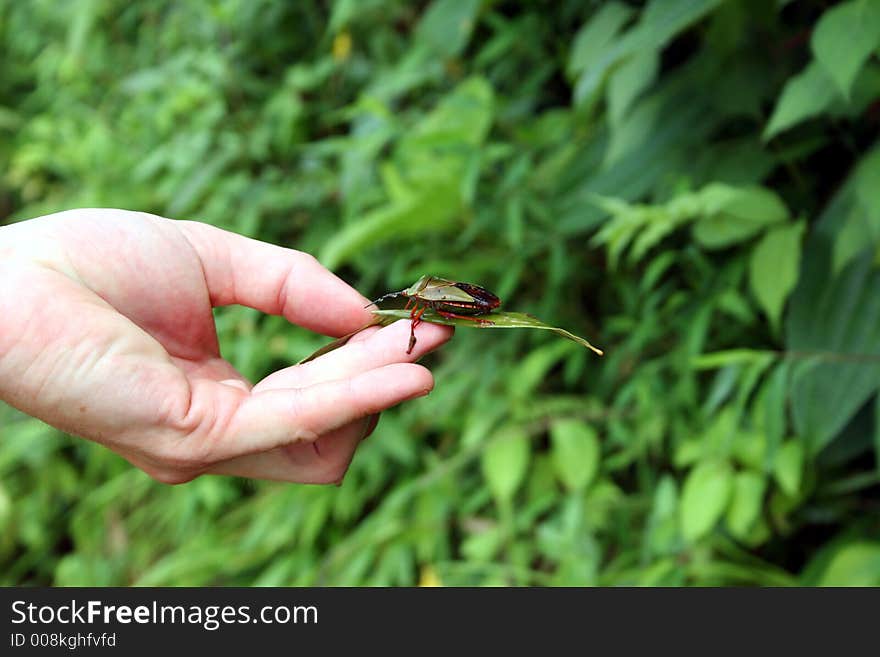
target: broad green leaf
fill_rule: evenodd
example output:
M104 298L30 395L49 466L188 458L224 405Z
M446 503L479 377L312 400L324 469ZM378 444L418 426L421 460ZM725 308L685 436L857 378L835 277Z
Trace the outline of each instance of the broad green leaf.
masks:
M613 216L593 238L593 243L606 245L613 268L623 252L631 247L630 258L634 262L640 260L645 253L668 234L689 223L694 222L693 233L695 240L707 248L724 248L752 237L766 227L786 220L790 214L778 195L771 190L756 186L739 187L720 183L712 183L697 191L677 195L663 205L631 204L620 198L592 195L593 203Z
M415 36L418 43L426 43L431 50L439 56L448 58L459 54L467 44L475 26L476 16L481 4L481 0L434 0L424 13L417 27Z
M768 226L788 219L789 214L785 205L775 192L761 187L736 187L720 184L712 184L700 192L704 215L695 223L693 233L695 239L703 246L710 249L727 247L750 238Z
M875 461L877 471L880 473L880 394L875 398L874 407L874 433L873 437Z
M798 222L773 229L767 232L754 248L750 259L749 280L752 293L768 317L774 332L778 330L784 304L796 285L800 265L801 247L801 238L804 228L804 222Z
M594 97L611 68L627 57L648 50L658 51L680 32L702 18L719 4L722 0L652 0L641 14L639 24L613 39L611 34L603 33L599 25L578 39L585 44L589 38L603 44L587 50L589 55L600 54L592 57L580 56L569 63L578 63L582 69L575 86L574 99L576 104L581 104Z
M846 182L811 228L803 253L804 262L811 265L803 268L797 287L788 304L786 327L787 348L802 355L793 363L790 390L794 433L804 439L810 453L816 453L828 444L880 387L880 299L875 292L880 284L880 273L872 262L874 253L862 251L838 273L833 273L831 246L855 207L880 201L877 191L870 189L870 182L880 177L880 149L875 146L861 160Z
M796 440L789 440L780 447L775 456L773 468L774 476L781 489L789 496L796 497L800 490L805 458L804 449L802 443Z
M825 270L817 260L811 270L804 273L790 301L786 335L788 348L804 355L792 366L791 393L793 419L796 433L804 438L812 454L821 450L880 386L880 296L876 292L880 287L880 272L873 268L870 254L851 262L837 277L828 275L829 258L825 259ZM817 255L806 252L805 258L815 259ZM820 248L818 241L812 248Z
M510 426L500 430L492 437L483 451L481 461L482 471L488 486L496 500L502 503L509 503L524 479L528 468L531 450L529 435L520 427Z
M791 361L781 361L768 376L762 388L754 408L755 416L755 424L760 427L766 439L767 447L766 451L768 458L761 466L765 471L769 471L770 466L787 430L787 405L788 381L791 369Z
M679 497L675 479L667 474L660 479L654 491L652 507L648 522L649 541L652 553L659 555L668 553L673 550L678 538L678 520L677 513Z
M865 249L876 248L880 241L880 149L876 149L860 161L856 171L851 178L851 193L843 194L847 203L843 220L843 225L836 228L834 238L832 271L836 275Z
M570 342L559 341L546 344L531 351L521 362L517 363L508 382L508 390L511 398L518 399L526 397L532 393L547 376L548 371L558 362L571 354L573 346Z
M699 463L690 471L684 483L680 508L680 520L683 537L689 542L696 541L710 532L726 509L733 489L733 470L727 462L710 460Z
M811 40L812 50L816 59L836 85L843 97L849 98L852 85L861 67L880 44L880 4L875 0L851 0L831 7L823 13L813 32Z
M551 453L554 467L558 477L569 490L576 491L583 490L591 483L598 471L601 455L601 449L596 429L582 421L565 419L556 421L550 427Z
M779 98L763 135L763 139L767 140L806 119L816 116L829 108L838 95L834 83L822 67L814 61L810 63L804 71L788 80Z
M705 16L721 4L722 0L651 0L642 13L639 25L640 32L644 33L645 38L650 38L658 46L662 46L679 33Z
M833 244L832 265L832 271L834 275L839 274L845 266L860 254L864 250L871 247L875 241L871 225L860 207L853 207L844 224L837 233Z
M737 472L734 478L733 495L726 516L725 521L733 536L739 540L748 541L754 528L760 517L763 506L763 499L766 489L766 480L761 474L751 471Z
M456 144L479 145L484 141L492 122L493 116L494 92L488 81L478 76L473 76L460 83L453 91L442 98L435 108L412 128L401 142L401 149L408 153L414 147L431 146L430 154L436 158L438 149L449 150Z
M739 464L747 468L757 471L764 469L766 465L769 442L768 437L762 432L754 430L749 431L740 430L735 433L731 441L730 453L732 458Z
M373 321L367 324L361 328L346 335L336 339L320 348L308 356L299 361L297 364L303 364L341 347L348 343L351 338L365 329L382 323L380 317L375 317Z
M444 317L429 309L421 316L423 321L452 326L482 329L499 329L522 328L549 330L592 350L600 356L604 353L584 339L571 333L564 329L551 326L528 314L515 312L494 312L474 318L480 321ZM411 315L410 311L395 309L373 310L373 314L391 321L399 319L409 319Z
M608 99L609 117L612 124L618 124L639 95L652 84L659 70L659 54L655 51L648 50L634 54L616 69L609 79L607 95Z
M613 1L603 3L589 21L580 28L575 37L568 61L568 73L572 77L593 66L599 61L603 53L611 46L620 30L633 14L633 9L619 2Z
M346 226L327 241L318 258L328 269L334 269L347 262L359 251L384 243L393 242L422 235L447 231L457 225L463 205L457 182L437 180L433 189L415 192L409 197L369 213L356 222Z
M468 535L461 543L461 551L464 557L469 561L480 563L491 561L503 545L505 536L500 527L495 526L482 531Z
M850 587L855 586L880 586L880 542L866 540L862 541L855 540L841 545L830 558L826 567L817 583L818 586Z
M460 225L465 218L463 210L471 202L469 187L474 176L475 148L485 139L492 121L493 93L491 86L482 77L471 77L459 84L453 91L442 98L434 109L408 131L395 150L392 166L382 166L383 177L389 184L387 191L388 203L373 210L342 228L326 241L319 253L319 260L331 270L346 263L359 252L379 245L432 234L447 232Z

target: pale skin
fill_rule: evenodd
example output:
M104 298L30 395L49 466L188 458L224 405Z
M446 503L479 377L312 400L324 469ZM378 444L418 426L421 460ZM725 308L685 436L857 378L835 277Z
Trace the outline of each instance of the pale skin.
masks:
M124 210L88 209L62 212L0 228L0 399L66 432L101 443L163 483L182 483L207 473L304 483L340 483L361 440L371 433L382 410L429 393L435 385L430 371L414 362L452 337L450 327L420 323L416 348L408 355L409 320L360 332L347 345L306 364L281 369L252 385L220 353L211 307L239 304L284 317L291 323L329 336L342 336L369 323L368 300L305 253L253 240L198 222L180 221Z

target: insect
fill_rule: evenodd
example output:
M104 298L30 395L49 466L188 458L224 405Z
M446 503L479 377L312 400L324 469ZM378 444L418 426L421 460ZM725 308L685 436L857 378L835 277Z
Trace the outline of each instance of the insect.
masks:
M407 303L404 310L411 310L411 334L407 354L411 353L416 343L415 331L426 309L430 308L443 317L474 321L484 325L493 323L478 316L487 314L500 306L501 301L496 295L482 287L472 284L453 281L425 274L409 288L384 295L372 301L370 305L392 298L407 297Z

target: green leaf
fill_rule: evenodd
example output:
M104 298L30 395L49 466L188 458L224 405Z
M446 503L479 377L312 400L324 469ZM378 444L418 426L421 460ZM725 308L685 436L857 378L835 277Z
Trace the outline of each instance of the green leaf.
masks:
M853 541L843 544L835 550L817 584L821 586L880 586L880 542L872 541Z
M804 448L801 442L796 440L789 440L781 446L775 456L773 472L776 480L782 490L791 497L796 497L800 490L805 458Z
M832 271L836 275L865 249L876 248L880 241L880 149L875 149L860 161L847 189L841 195L846 202L841 214L842 225L836 229L834 237Z
M754 409L755 415L755 424L760 427L766 440L768 459L761 465L765 471L769 471L771 463L770 459L775 455L787 430L787 405L788 381L792 362L783 360L773 370L768 376L762 388Z
M451 326L482 329L498 329L521 328L548 330L590 349L599 355L603 355L603 351L591 345L588 341L561 328L551 326L528 314L515 312L494 312L474 318L479 321L445 317L428 308L422 316L422 321ZM382 310L372 310L373 314L383 318L388 318L392 321L399 319L408 319L412 316L410 311L398 309L384 309Z
M788 80L777 103L763 134L763 139L768 140L783 131L806 119L817 115L828 109L838 95L834 83L822 67L814 61L810 63L804 71Z
M811 45L815 58L834 82L843 96L849 98L852 85L860 69L880 43L880 4L875 0L851 0L832 7L823 13L812 34Z
M727 507L733 488L733 471L729 464L725 462L712 460L699 463L690 472L684 484L680 508L680 520L683 537L689 542L696 541L710 532Z
M551 426L550 433L553 465L559 478L570 491L584 490L593 480L598 471L601 455L601 448L596 429L582 421L566 419L555 421Z
M569 342L552 342L532 350L529 354L516 365L508 382L508 389L511 399L521 399L530 395L547 376L549 370L559 361L570 355L574 346Z
M435 169L438 146L447 151L457 144L476 146L484 142L493 119L494 92L490 82L479 76L472 76L459 84L453 91L442 98L435 108L412 128L401 142L401 148L407 155L414 146L420 149L419 155L431 158Z
M667 474L660 479L654 491L652 508L648 521L648 540L652 554L657 555L665 554L674 551L678 538L678 491L675 479Z
M480 563L490 561L501 548L503 546L505 535L501 528L496 526L471 534L464 538L461 544L461 551L465 558L469 561Z
M481 4L480 0L434 0L422 16L416 29L416 38L419 42L427 44L432 51L438 56L448 58L457 55L464 49L474 29L476 16Z
M880 473L880 395L875 396L874 409L874 431L873 438L875 458L875 463L878 473Z
M463 203L458 184L445 180L437 180L433 189L424 190L369 213L356 222L346 226L327 241L318 258L328 269L334 269L349 261L359 251L381 244L424 235L448 231L458 224Z
M523 481L529 465L531 447L528 434L520 427L508 426L499 431L490 441L483 452L481 460L482 471L490 490L495 498L500 503L509 503Z
M374 320L361 328L346 335L336 339L320 348L305 358L304 358L296 364L303 364L341 347L345 345L354 336L369 327L381 324L381 318L375 316Z
M620 2L613 1L604 3L589 21L580 28L575 37L568 61L568 73L572 77L593 66L600 60L603 54L614 42L617 34L633 14L633 10Z
M842 227L838 228L834 237L832 272L837 274L850 262L866 249L876 249L880 243L880 149L875 149L860 161L856 171L851 177L851 189L844 195L848 202Z
M597 18L605 13L601 12L578 34L576 53L570 60L569 72L580 71L574 94L575 103L579 105L594 98L594 94L600 89L608 73L614 66L627 57L647 50L658 51L680 32L702 18L718 5L722 0L652 0L642 13L638 24L621 35L614 35L622 22L616 14L600 23ZM603 29L606 25L614 27L614 31Z
M789 219L789 213L781 198L774 191L761 187L737 187L721 184L711 184L699 193L705 216L695 223L693 231L694 239L704 247L712 249L727 247L750 238L768 226Z
M758 473L751 471L745 471L736 473L734 478L733 495L727 512L725 521L733 536L739 540L746 541L750 538L753 529L759 520L763 506L763 499L766 489L766 479Z
M639 95L652 84L659 70L659 56L656 51L646 50L634 54L615 70L609 81L607 94L608 98L609 118L612 124L619 124L629 108Z
M804 222L786 225L767 232L754 248L750 259L749 280L752 293L768 317L774 332L778 330L783 307L786 300L796 285L800 265L801 247L801 237L804 230Z
M861 253L865 248L869 248L875 240L871 224L868 219L859 207L853 207L843 225L837 233L833 244L832 265L832 271L834 275L839 274L843 268Z
M721 4L722 0L650 0L642 14L638 29L648 39L658 46L663 46L679 33L705 16Z
M439 101L434 109L413 127L399 143L392 159L382 166L388 202L346 225L325 242L318 257L327 268L334 269L346 263L360 251L383 244L451 231L465 220L464 210L470 203L470 185L477 147L484 141L492 121L493 111L493 89L485 79L476 76L467 79Z
M880 294L880 273L873 268L871 254L861 257L848 265L838 276L831 278L816 256L806 254L815 264L809 271L805 270L789 304L786 341L789 349L805 354L792 369L790 391L795 432L806 440L812 454L818 452L840 431L851 417L880 387Z

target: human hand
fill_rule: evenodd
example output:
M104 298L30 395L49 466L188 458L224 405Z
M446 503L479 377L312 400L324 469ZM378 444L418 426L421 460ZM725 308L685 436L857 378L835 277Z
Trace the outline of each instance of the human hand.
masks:
M327 335L342 336L370 322L367 300L307 254L250 239L209 225L120 210L72 210L0 228L0 399L64 431L102 443L163 483L184 483L206 472L305 483L340 482L360 441L374 429L378 412L409 399L425 395L434 387L431 373L413 362L452 337L449 327L421 323L416 348L407 356L409 322L405 320L381 329L374 327L359 333L345 346L308 363L279 370L252 386L220 354L211 307L239 304L286 317L287 321Z

